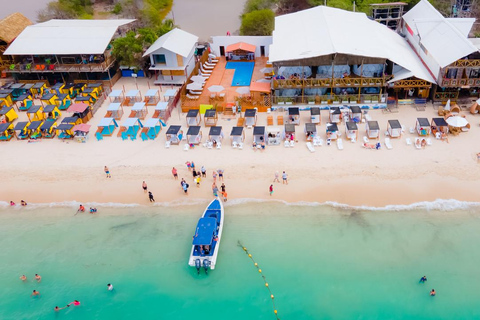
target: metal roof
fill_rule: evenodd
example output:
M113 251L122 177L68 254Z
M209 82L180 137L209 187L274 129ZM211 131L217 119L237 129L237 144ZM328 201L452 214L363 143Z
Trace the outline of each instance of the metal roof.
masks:
M347 123L346 121L346 126L347 130L352 130L350 131L357 130L358 130L358 127L356 123L352 121L348 121Z
M187 132L187 135L198 135L200 131L201 127L199 126L190 126Z
M181 127L180 125L171 125L168 129L166 133L167 134L176 134L180 131Z
M255 126L253 129L253 135L265 135L265 127L263 126Z
M388 120L388 122L390 126L390 128L395 129L400 129L402 128L400 123L399 120L393 119L395 120Z
M198 41L198 37L194 35L180 29L176 28L163 35L154 42L147 50L144 54L143 57L153 53L159 49L164 48L164 49L180 55L187 58L189 54L193 49Z
M243 132L244 127L233 127L231 131L231 136L241 136Z
M221 134L222 130L222 126L214 126L210 127L209 135L212 136L219 136Z

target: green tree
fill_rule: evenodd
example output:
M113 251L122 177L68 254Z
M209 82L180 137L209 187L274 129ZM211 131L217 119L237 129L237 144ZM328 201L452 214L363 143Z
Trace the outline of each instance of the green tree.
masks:
M130 31L123 37L115 39L113 43L113 50L112 52L117 61L122 65L129 66L138 66L141 59L141 55L143 50L143 46L136 36L135 32Z
M266 9L270 9L276 1L277 0L248 0L245 4L244 10L243 13L246 14L255 11Z
M274 27L274 20L275 16L274 12L270 9L265 9L263 10L253 11L242 16L242 21L240 29L240 35L257 36L268 36L272 34Z

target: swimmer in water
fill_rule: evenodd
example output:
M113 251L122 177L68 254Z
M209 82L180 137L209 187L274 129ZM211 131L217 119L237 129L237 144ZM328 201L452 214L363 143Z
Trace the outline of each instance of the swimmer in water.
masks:
M35 280L36 278L37 282L41 282L41 278L42 279L40 275L36 274L35 275Z
M419 283L425 283L427 280L426 276L425 276L421 277L421 279L419 281Z
M33 291L31 295L32 296L39 296L40 294L38 291L34 290Z
M114 288L112 284L109 283L108 285L107 283L107 287L108 291L113 291Z
M68 304L67 303L67 307L68 307L73 304L75 306L79 306L80 304L81 303L77 300L74 300L74 301Z
M430 296L435 296L436 294L435 290L433 288L430 292Z
M24 275L23 274L20 278L20 280L25 281L27 280L27 277Z
M57 305L54 309L55 312L57 312L61 310L66 308L67 307L59 308Z

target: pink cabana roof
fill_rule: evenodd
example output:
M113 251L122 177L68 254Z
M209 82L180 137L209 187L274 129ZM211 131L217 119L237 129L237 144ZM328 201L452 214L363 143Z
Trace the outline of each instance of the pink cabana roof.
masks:
M81 113L85 111L89 106L87 104L83 103L76 103L69 107L67 111L73 113Z
M242 42L240 42L227 46L226 51L227 52L229 52L237 50L242 50L250 52L255 52L256 46L254 45Z
M92 125L81 123L83 124L78 124L73 127L72 130L73 131L79 131L86 132L88 133L91 126Z

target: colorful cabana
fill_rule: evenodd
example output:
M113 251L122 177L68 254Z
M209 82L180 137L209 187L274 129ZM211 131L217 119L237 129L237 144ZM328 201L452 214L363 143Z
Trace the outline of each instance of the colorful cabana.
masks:
M59 94L65 94L71 99L72 99L76 96L76 92L74 90L75 84L73 83L67 83L59 90Z
M286 136L285 135L283 131L282 133L282 127L278 126L267 126L266 129L266 144L269 145L280 145L282 141L282 137Z
M33 104L32 96L28 94L22 94L22 95L18 97L16 102L17 108L20 111L27 111Z
M121 90L112 90L108 96L110 100L111 103L119 103L123 104L125 97L124 92Z
M13 123L7 123L0 123L0 141L9 141L14 135L14 127Z
M230 134L231 139L233 147L234 146L239 145L243 143L245 139L244 127L233 127Z
M68 123L61 123L61 124L57 126L56 131L57 129L57 137L61 139L73 139L74 135L72 128L74 127L74 124Z
M44 119L51 120L57 120L61 115L61 113L57 105L48 105L44 107L43 111L44 115Z
M144 99L144 101L147 106L153 106L157 105L160 100L160 93L158 89L149 89L146 93Z
M178 90L176 89L169 89L164 93L164 97L165 101L169 102L174 99L177 94Z
M188 126L198 126L201 122L201 116L198 109L192 109L188 111L186 117L186 121Z
M132 106L137 102L141 102L142 100L141 94L139 90L131 90L126 93L124 102L123 103L124 106Z
M208 139L213 142L213 141L217 142L217 143L222 141L224 136L223 129L222 131L222 126L211 126L209 131L209 135Z
M305 124L305 128L306 140L309 141L313 141L313 140L317 135L316 123L307 123Z
M431 125L431 131L436 137L438 132L440 135L440 137L442 133L448 134L449 132L449 128L448 124L444 118L432 118Z
M8 89L1 89L0 92L0 105L4 105L10 107L13 105L13 101L12 92L14 90Z
M256 109L246 109L244 114L245 122L245 126L250 127L254 126L256 125L257 117L257 113Z
M416 125L416 130L419 136L426 136L430 135L431 129L429 120L426 118L417 118Z
M184 133L183 132L180 125L171 125L168 129L166 133L166 139L168 143L178 145L183 138Z
M260 145L265 142L266 131L264 126L255 126L253 129L253 142L256 146L258 144Z
M102 140L104 135L105 136L111 136L115 130L118 126L118 125L115 119L111 118L102 118L98 124L98 128L95 134L97 140Z
M204 118L204 123L206 127L212 126L216 126L218 118L218 117L217 113L215 109L209 109L205 111Z
M161 126L160 119L156 118L149 118L151 119L147 119L144 123L144 126L141 132L141 137L143 141L145 141L149 139L154 140L158 135L161 130Z
M327 123L326 126L326 130L327 142L328 144L328 140L335 140L338 138L339 134L339 132L338 127L336 123Z
M288 116L287 124L291 124L298 125L300 124L300 117L299 108L297 107L289 107L287 112Z
M59 110L67 110L70 106L72 102L71 101L68 94L61 93L57 95L57 99L55 100L55 104L58 106Z
M148 110L146 104L143 102L136 102L132 107L131 112L129 117L132 118L137 118L143 120L145 119L148 113Z
M201 143L202 135L201 127L199 126L191 126L188 128L187 135L187 141L189 145L197 145Z
M54 93L48 92L44 94L40 99L42 106L44 106L52 104L56 104L55 102L57 99L58 98L56 94Z
M362 120L362 111L360 107L358 106L350 106L350 117L351 121L358 123L360 123Z
M121 139L125 140L129 138L132 140L135 140L141 128L143 128L143 125L138 118L127 118L122 125L121 124L120 130L117 136L123 138Z
M10 88L12 91L12 97L14 100L22 94L23 94L23 91L24 83L15 83L11 85Z
M79 82L81 83L75 83L73 89L73 93L75 97L81 95L81 94L86 87L86 83L85 83Z
M347 139L351 141L357 141L358 137L358 127L356 122L352 121L348 121L345 123L346 137Z
M320 108L316 107L313 107L311 108L310 109L311 123L314 124L320 124L321 122L321 117Z
M81 94L83 96L90 96L95 102L98 98L99 94L98 95L98 90L96 88L92 88L87 86L88 87L84 89Z
M55 84L51 87L50 88L50 92L55 94L58 95L60 94L62 89L64 88L65 84L60 82L59 82Z
M29 138L30 134L29 125L30 127L30 122L17 122L14 128L16 138L19 140L24 140Z
M366 125L366 129L367 137L370 139L377 139L379 138L380 130L379 126L378 121L367 121Z
M80 119L79 118L75 116L70 116L72 117L66 117L63 119L62 119L61 123L66 123L76 125L76 124L80 124L82 123Z
M117 120L120 120L122 117L124 113L121 103L111 103L107 108L107 112L105 116L105 118L113 118Z
M160 118L165 119L166 114L168 107L168 102L158 102L156 106L155 105L155 110L153 116L153 118Z
M35 97L39 97L43 96L43 95L47 88L46 82L36 82L33 87L30 89L32 93Z
M9 107L5 106L1 108L0 109L0 122L5 122L10 123L14 121L14 120L18 118L18 116L13 107Z
M46 120L48 121L44 121L42 125L40 126L40 130L43 138L51 138L55 137L57 124L55 120Z
M32 93L32 89L34 85L34 83L25 83L21 90L21 95L22 95L26 94L31 96L33 95Z
M285 124L284 127L284 137L285 141L295 141L296 137L295 128L295 124L291 124Z
M330 123L340 123L341 121L341 115L342 115L341 111L339 107L331 107L329 111L329 119Z
M87 106L92 106L94 102L94 100L92 96L88 95L84 96L77 96L75 100L76 103L83 103L89 105Z
M93 116L91 109L88 104L82 103L75 103L66 111L74 114L72 115L78 117L81 121L83 123L87 123Z
M402 127L399 121L400 120L388 120L387 124L387 128L388 136L391 138L400 138L402 134Z
M97 82L95 83L91 83L87 84L87 89L94 89L93 92L95 92L97 96L97 99L103 92L103 84L101 82Z
M44 120L45 118L44 110L42 106L41 106L35 105L37 106L32 106L27 112L27 116L28 118L31 122L36 121Z
M72 129L72 130L74 133L74 137L77 142L82 142L82 143L86 142L91 125L82 123L82 124L75 125Z
M29 126L28 128L30 132L30 138L35 139L41 138L42 137L42 133L40 129L44 122L45 121L32 121Z

